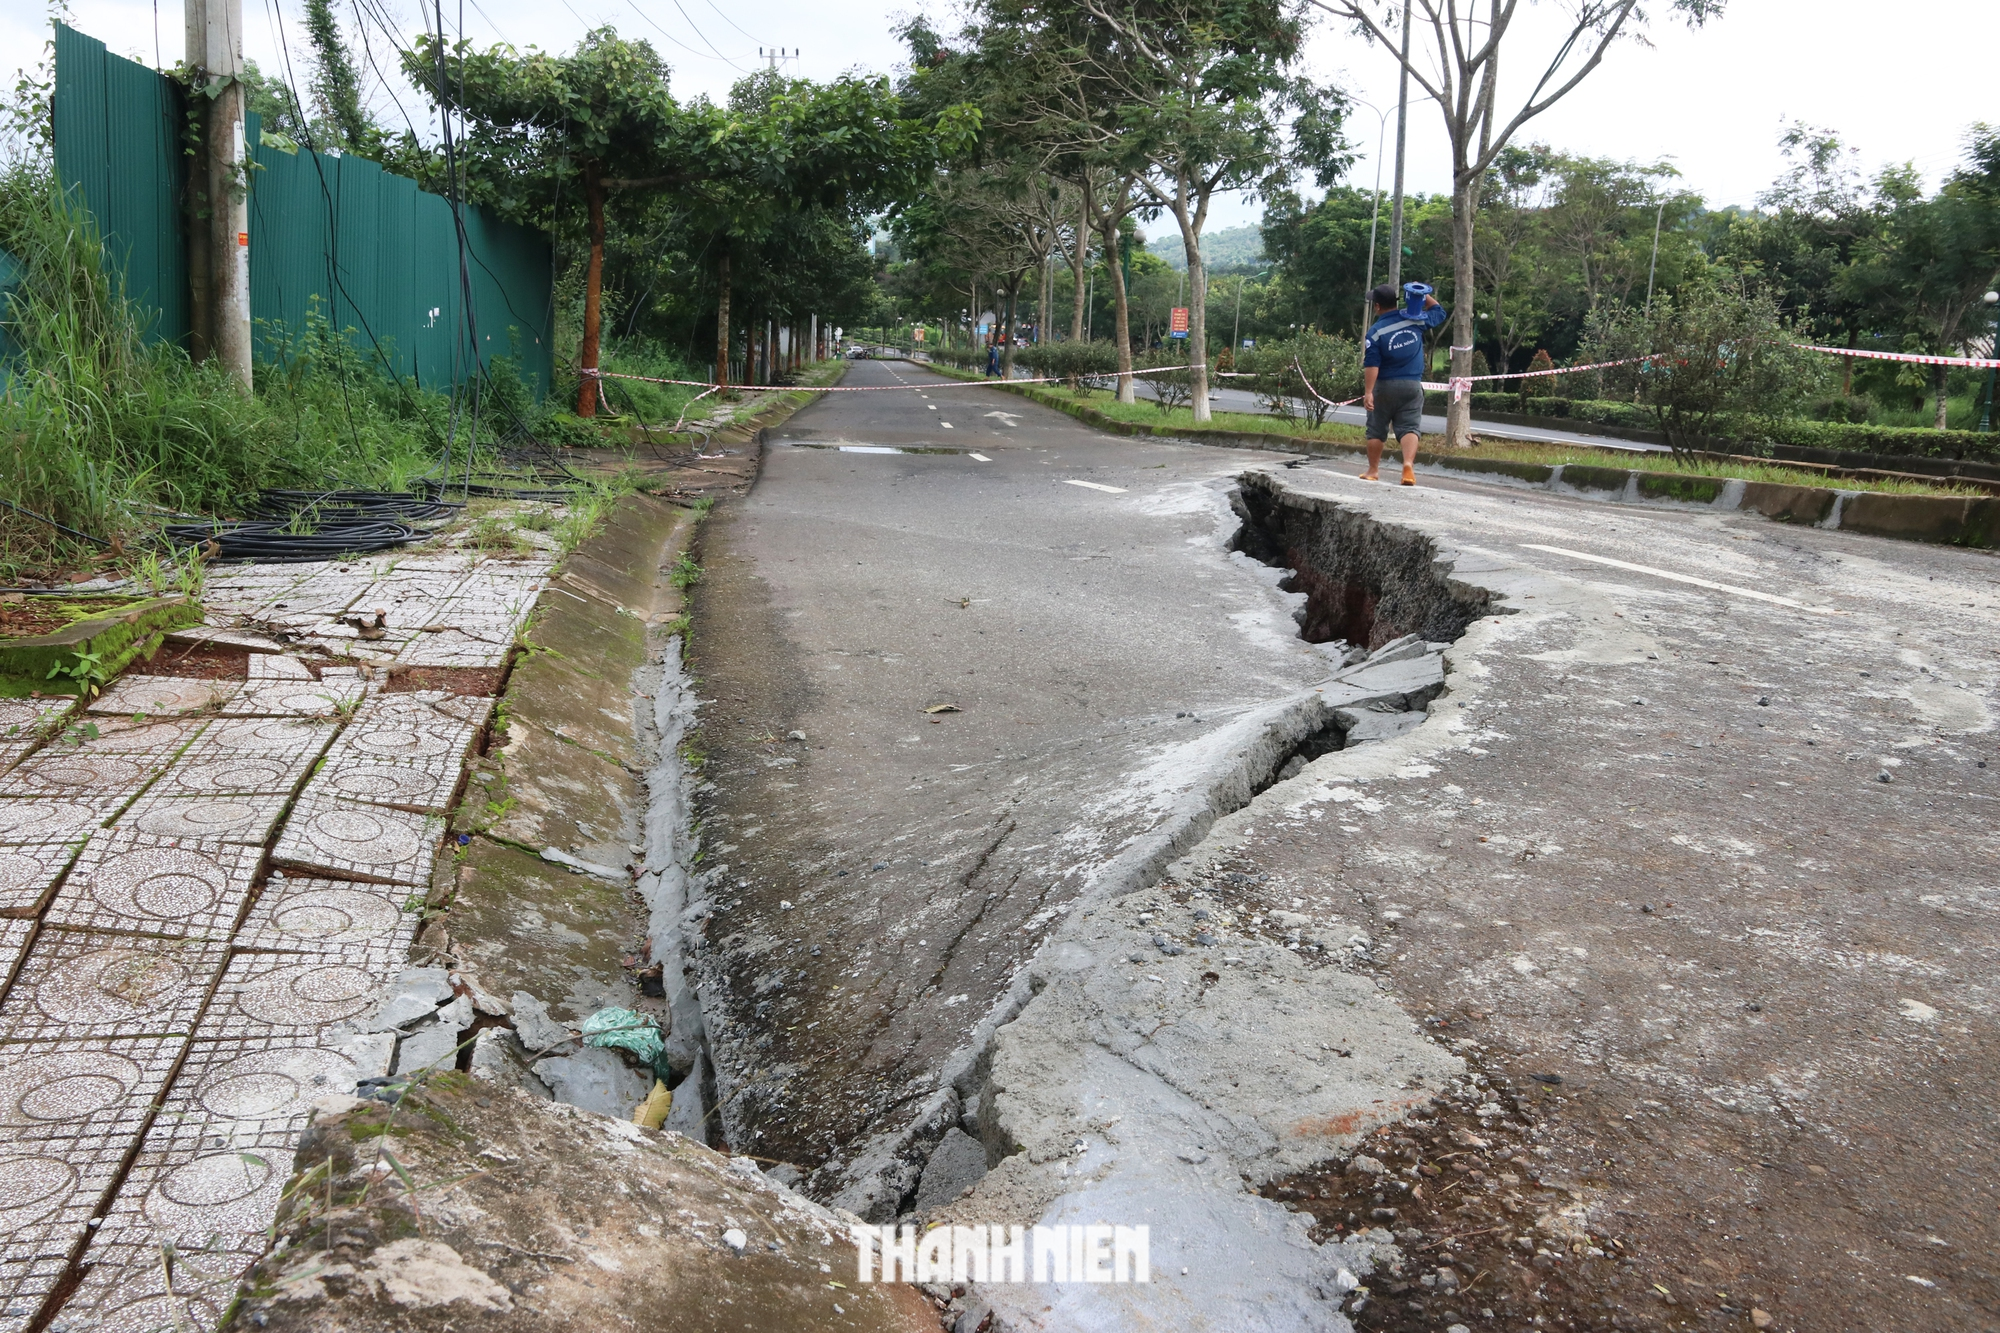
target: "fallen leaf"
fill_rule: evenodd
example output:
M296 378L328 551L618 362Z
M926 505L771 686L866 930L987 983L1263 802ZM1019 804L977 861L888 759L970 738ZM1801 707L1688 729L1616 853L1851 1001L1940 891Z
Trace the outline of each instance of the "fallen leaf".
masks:
M956 713L963 711L960 707L954 704L940 704L927 707L924 711L928 714Z

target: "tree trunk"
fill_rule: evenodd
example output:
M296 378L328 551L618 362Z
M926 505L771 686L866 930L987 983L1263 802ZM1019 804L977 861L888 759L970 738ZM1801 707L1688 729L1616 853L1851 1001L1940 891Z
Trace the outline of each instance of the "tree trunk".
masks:
M1133 362L1130 335L1130 313L1123 269L1119 259L1116 221L1106 223L1102 230L1104 241L1103 251L1110 274L1114 308L1114 332L1119 376L1116 401L1128 404L1136 402L1135 382L1132 376Z
M1470 376L1474 327L1476 280L1474 269L1474 229L1477 177L1466 176L1456 186L1453 210L1454 301L1451 316L1452 333L1448 375L1452 377ZM1446 444L1451 447L1466 447L1472 443L1470 422L1471 400L1468 394L1450 401L1447 409Z
M1208 395L1209 383L1205 324L1206 302L1206 275L1197 237L1190 233L1187 248L1189 264L1189 326L1187 343L1193 390L1191 406L1195 424L1208 423L1212 417Z
M1002 326L1004 340L1001 377L1003 381L1012 379L1015 353L1015 341L1014 334L1017 312L1017 295L1024 275L1016 275L1007 292L1005 317Z
M1079 213L1079 224L1074 235L1070 262L1074 283L1070 340L1081 341L1084 336L1086 289L1086 275L1090 228L1083 219L1087 216L1087 200L1086 207Z
M1948 413L1947 380L1949 367L1940 364L1933 367L1934 383L1936 395L1935 428L1941 431L1947 429Z
M1036 343L1040 344L1045 339L1048 320L1048 311L1053 299L1053 249L1043 255L1041 288L1038 294L1038 307L1036 315Z
M718 300L715 381L725 391L730 382L730 258L726 251L718 259Z
M599 368L602 276L605 237L604 191L598 162L590 161L584 165L584 182L588 211L589 244L582 339L579 360L580 380L576 413L581 418L594 418L600 389L593 372Z

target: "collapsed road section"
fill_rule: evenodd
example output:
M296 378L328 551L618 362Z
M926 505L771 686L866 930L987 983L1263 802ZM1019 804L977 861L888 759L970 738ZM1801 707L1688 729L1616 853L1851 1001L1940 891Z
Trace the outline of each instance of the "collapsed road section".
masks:
M1363 755L1405 744L1445 686L1447 643L1491 606L1488 592L1458 580L1426 540L1329 509L1301 522L1266 505L1254 474L1230 512L1238 459L1169 447L1114 445L1120 470L1152 470L1143 502L1045 498L1070 475L1099 476L1094 437L1035 413L1009 432L991 471L961 480L957 458L774 448L753 496L710 527L696 609L694 671L713 700L696 740L707 784L701 805L717 905L698 964L725 1134L734 1147L778 1159L774 1172L874 1223L938 1215L966 1195L1021 1224L1059 1216L1064 1180L1101 1165L1076 1148L1084 1126L1128 1118L1138 1139L1174 1144L1169 1172L1121 1177L1134 1217L1162 1222L1189 1199L1225 1233L1217 1252L1244 1257L1292 1226L1281 1209L1223 1181L1296 1169L1338 1150L1373 1122L1423 1102L1459 1068L1366 981L1307 985L1302 958L1346 956L1351 940L1311 931L1258 943L1214 907L1198 918L1162 898L1163 875L1223 817L1327 754ZM1285 1289L1285 1319L1304 1318L1388 1240L1378 1236L1341 1255L1293 1246L1253 1283L1191 1278L1178 1297L1230 1318ZM852 402L815 407L788 429L902 441L834 418L867 409ZM1156 1263L1176 1269L1212 1240L1185 1233L1157 1240ZM1147 1038L1191 1000L1215 1019ZM1233 1050L1235 1074L1219 1092L1199 1066ZM1294 1052L1302 1029L1325 1066L1302 1078ZM1101 1085L1086 1109L1064 1100L1079 1083ZM1265 1107L1281 1107L1300 1127L1262 1124ZM1366 613L1328 611L1337 596Z

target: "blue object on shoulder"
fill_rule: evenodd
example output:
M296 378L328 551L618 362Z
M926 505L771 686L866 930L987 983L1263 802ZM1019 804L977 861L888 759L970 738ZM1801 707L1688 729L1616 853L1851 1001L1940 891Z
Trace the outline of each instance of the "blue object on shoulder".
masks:
M1409 282L1402 285L1405 296L1405 313L1411 316L1419 316L1423 311L1425 298L1433 294L1435 288L1420 282Z

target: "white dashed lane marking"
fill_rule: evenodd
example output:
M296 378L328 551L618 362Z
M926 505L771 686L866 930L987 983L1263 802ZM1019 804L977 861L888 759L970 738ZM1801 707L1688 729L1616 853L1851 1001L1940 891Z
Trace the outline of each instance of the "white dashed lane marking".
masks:
M1065 484L1111 493L1125 493L1127 488L1112 486L1088 481L1073 479L1065 479Z
M1755 600L1813 612L1835 614L1835 608L1809 605L1790 598L1615 559L1547 545L1523 544L1523 548L1559 555Z

